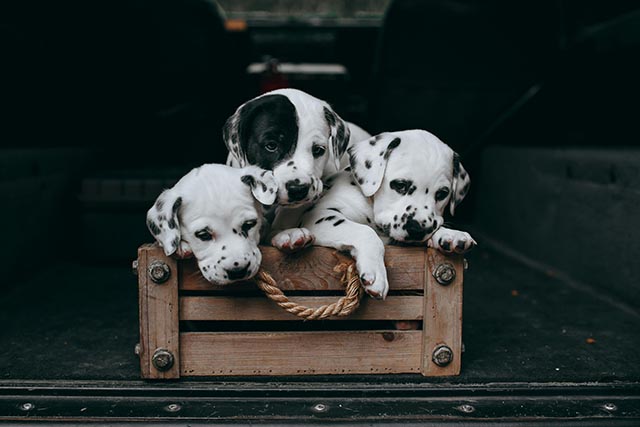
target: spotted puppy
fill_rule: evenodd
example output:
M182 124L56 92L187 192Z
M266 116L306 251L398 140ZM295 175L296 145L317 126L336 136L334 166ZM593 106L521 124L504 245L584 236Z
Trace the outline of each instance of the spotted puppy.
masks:
M223 137L229 151L227 164L236 167L255 165L273 172L278 188L277 207L271 233L273 245L283 250L294 250L305 246L313 241L313 236L307 229L297 228L303 210L319 198L323 191L323 178L340 170L342 161L347 164L344 154L350 139L357 140L368 138L369 134L357 126L342 120L327 103L299 90L291 89L281 89L264 94L241 105L227 121L223 130Z
M200 270L205 278L212 283L223 285L253 277L257 272L261 263L261 254L258 247L263 215L263 205L269 205L275 202L277 187L272 173L253 166L239 169L217 164L207 164L191 171L176 183L174 187L161 193L154 205L147 213L147 226L168 257L174 254L181 258L195 256Z
M350 172L346 169L326 181L331 187L317 204L303 216L302 225L310 230L316 237L316 244L349 251L354 258L367 292L374 297L385 298L388 291L388 283L384 260L384 243L426 244L446 253L467 251L476 243L468 233L443 227L443 215L448 205L451 215L468 192L470 180L457 155L452 149L430 133L422 130L385 133L353 144L349 148Z

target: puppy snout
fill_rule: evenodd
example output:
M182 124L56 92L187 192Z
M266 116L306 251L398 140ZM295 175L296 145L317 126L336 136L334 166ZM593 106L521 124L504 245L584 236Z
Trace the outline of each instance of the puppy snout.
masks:
M229 269L225 269L227 275L229 280L238 280L246 278L248 274L250 265L250 262L243 266L237 266L233 268Z
M405 227L404 227L407 232L409 240L415 240L419 241L423 239L426 235L428 230L422 226L419 222L412 218L411 218L406 221Z
M300 179L296 179L286 182L285 187L286 188L289 200L293 202L302 200L309 194L310 184L306 183L300 183Z

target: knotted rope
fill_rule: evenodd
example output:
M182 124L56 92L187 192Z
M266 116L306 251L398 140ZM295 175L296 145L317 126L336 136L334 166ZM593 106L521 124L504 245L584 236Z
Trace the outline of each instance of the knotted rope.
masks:
M304 306L291 301L277 286L277 283L270 274L261 269L256 276L255 281L259 288L264 292L266 296L288 312L293 314L306 320L318 320L327 318L333 316L347 316L354 312L358 307L363 294L363 289L354 263L347 264L342 263L333 268L337 272L343 272L342 282L346 287L344 296L334 303L314 308Z

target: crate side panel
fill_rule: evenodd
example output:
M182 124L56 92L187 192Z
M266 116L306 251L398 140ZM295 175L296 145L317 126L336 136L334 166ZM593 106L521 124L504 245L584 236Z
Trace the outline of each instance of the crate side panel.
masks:
M180 334L181 360L181 376L248 375L287 375L415 373L420 372L422 331L349 331L342 332L212 333L184 333Z
M180 297L180 319L198 321L288 321L303 321L298 317L289 313L270 300L264 297L204 296L197 297ZM333 317L326 320L421 320L423 315L423 296L390 296L384 301L379 301L364 297L358 309L350 315L345 317ZM333 296L331 297L292 297L291 301L309 307L318 307L336 302L340 297Z
M310 247L298 253L290 254L285 254L275 248L262 246L261 250L263 256L262 267L273 276L278 283L278 287L284 291L299 290L332 291L345 289L341 280L342 274L334 270L337 264L351 262L349 257L332 249L321 247ZM426 249L417 247L405 247L387 246L385 257L389 282L391 290L423 290L424 284L424 267L426 259ZM255 285L242 283L226 286L217 286L206 281L198 270L195 259L181 261L180 289L192 291L208 291L223 290L228 291L232 286L240 292L245 291L249 288L255 289Z

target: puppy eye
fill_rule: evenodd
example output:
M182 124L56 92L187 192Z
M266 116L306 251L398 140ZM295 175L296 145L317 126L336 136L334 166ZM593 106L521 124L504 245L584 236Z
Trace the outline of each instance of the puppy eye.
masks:
M264 146L264 149L269 152L273 153L273 152L277 151L278 147L277 143L272 141L268 141Z
M246 233L255 226L256 226L257 222L257 220L255 219L245 221L242 225L242 231Z
M406 195L410 188L410 182L409 182L405 180L392 180L390 183L390 188L402 195Z
M318 158L325 154L326 149L325 147L317 145L314 145L312 148L312 153L314 158Z
M441 187L436 193L435 196L435 200L438 202L443 200L446 199L449 194L449 189L445 187Z
M199 239L203 241L208 241L212 240L212 236L209 230L205 228L206 229L202 229L195 232L195 236Z

